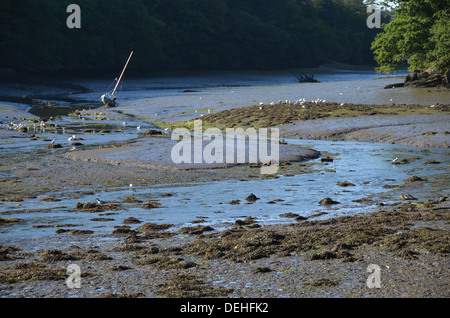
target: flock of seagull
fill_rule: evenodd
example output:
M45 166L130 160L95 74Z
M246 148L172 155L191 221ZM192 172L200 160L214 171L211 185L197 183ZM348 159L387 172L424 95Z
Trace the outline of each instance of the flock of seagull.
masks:
M45 132L46 128L52 128L57 129L59 128L57 124L49 124L41 120L39 123L35 123L31 126L20 123L17 124L13 122L5 125L7 129L10 129L18 131L30 131L30 129L33 129L33 133L30 137L35 137L35 133L40 130L41 132ZM304 98L292 102L291 100L285 100L284 104L293 105L298 105L305 109L309 108L307 106L308 101ZM76 145L73 144L73 141L79 140L83 140L83 138L79 138L75 135L71 135L68 139L72 146L71 150L76 150ZM309 101L309 103L319 104L322 103L326 103L326 100L318 99ZM263 110L266 104L260 101L259 105L259 109ZM50 142L51 145L55 145L56 139L52 139ZM394 164L398 163L398 158L392 160L393 165ZM274 106L277 104L274 101L267 105ZM137 131L141 131L141 126L136 126ZM61 126L62 132L65 135L65 128ZM124 127L128 124L124 121L121 123ZM283 100L279 100L278 105L283 104ZM97 204L104 203L97 199ZM211 109L208 109L208 114L211 114ZM340 106L344 106L345 104L341 102ZM134 186L131 183L129 186L131 188ZM436 105L432 105L429 107L433 107Z
M292 105L298 105L303 107L301 108L307 109L308 107L307 103L309 102L304 98L294 101L293 103L291 100L286 100L285 99L284 104ZM325 103L327 102L324 98L323 100L319 98L315 100L311 100L309 103L319 104L321 103ZM283 104L283 101L279 99L278 103L272 102L269 104L268 105L272 106L279 105ZM262 102L260 102L259 105L260 107L258 108L262 110L264 105L266 105ZM346 104L342 103L341 102L340 106L344 106Z
M11 122L7 124L1 124L0 122L0 127L3 127L7 129L22 132L32 132L30 138L36 137L36 133L44 133L48 130L54 129L56 133L57 131L62 132L62 134L66 134L65 127L61 126L58 126L58 124L47 123L42 120L38 123L28 124ZM72 146L71 150L76 150L76 144L73 144L74 141L79 141L84 139L79 137L75 135L71 135L68 139L68 141ZM54 138L50 141L50 145L55 145L56 139ZM124 127L128 125L124 120L122 124ZM141 126L136 126L137 131L140 131Z

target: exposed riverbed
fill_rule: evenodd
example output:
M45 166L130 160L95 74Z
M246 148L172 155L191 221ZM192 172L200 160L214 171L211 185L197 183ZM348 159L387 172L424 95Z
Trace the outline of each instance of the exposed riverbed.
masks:
M19 247L25 253L38 253L51 249L70 251L76 245L83 249L95 246L104 252L121 242L115 231L126 226L124 233L132 233L144 224L170 225L166 242L161 235L148 243L161 247L181 245L196 239L182 230L201 223L205 234L220 235L221 231L233 230L238 222L250 228L255 223L269 230L271 226L290 225L297 222L286 215L295 215L299 220L322 221L370 214L379 210L381 206L394 207L404 201L400 198L409 194L413 202L438 202L448 195L449 138L448 111L438 105L448 104L450 93L444 90L403 88L385 90L383 85L398 82L398 78L386 77L378 78L371 72L328 71L323 69L315 76L326 83L296 84L289 74L231 74L153 78L125 81L119 108L104 108L95 101L106 81L76 81L89 90L72 92L63 87L52 91L42 86L8 86L2 88L2 95L24 93L41 102L33 105L33 115L29 114L30 106L1 101L0 177L1 185L0 218L16 220L0 226L0 245ZM268 106L302 99L352 104L410 104L423 105L427 112L401 115L316 119L279 125L284 145L308 155L281 166L276 175L262 176L259 167L243 165L211 169L207 165L194 169L178 169L169 159L170 144L165 143L169 136L147 137L141 133L151 129L166 133L164 127L227 110L262 104ZM233 272L235 282L224 273L234 267L219 261L224 272L206 276L219 288L239 287L234 295L297 297L293 289L282 293L274 281L267 285L267 295L260 284L239 285L243 275ZM87 297L111 293L132 293L125 274L120 288L113 288L103 281L95 288L72 294ZM3 285L1 296L34 295L21 290L26 284ZM54 293L42 287L35 291L37 296L56 295L66 297L75 291L60 286ZM365 291L356 283L347 283L357 291L351 295L360 297L373 291ZM326 291L303 290L299 295L326 296ZM293 262L302 267L307 265L292 256L280 260L281 264ZM154 283L148 292L137 288L145 296L154 297L158 286ZM131 264L125 256L113 254L117 262ZM97 198L103 201L104 209L92 208ZM419 175L421 187L406 180ZM319 203L323 198L331 198L336 203L325 205ZM44 122L32 119L44 116L56 116ZM348 291L340 293L334 288L331 296L348 295ZM62 148L47 149L52 140ZM69 107L72 114L55 117ZM245 200L252 192L257 200ZM186 249L186 258L191 259L193 254ZM443 296L442 291L434 290L433 295ZM140 223L123 223L132 218ZM444 224L444 230L448 236L448 224ZM396 157L401 164L391 164ZM30 258L36 258L40 254L30 254ZM165 157L164 164L156 162ZM68 140L73 135L79 140ZM93 203L91 208L82 205ZM11 264L18 261L13 256Z

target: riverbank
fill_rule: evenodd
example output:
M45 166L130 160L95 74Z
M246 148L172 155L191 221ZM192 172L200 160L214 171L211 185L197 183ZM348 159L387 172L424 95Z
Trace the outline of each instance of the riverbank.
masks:
M253 215L243 215L233 223L221 224L226 230L215 230L215 226L205 225L205 218L199 217L179 229L166 222L155 223L146 221L146 217L123 216L119 204L147 205L149 213L160 203L153 193L146 202L140 202L131 192L125 200L98 206L90 204L70 207L70 212L93 216L89 222L95 230L87 230L87 224L76 224L39 222L33 230L55 229L49 237L0 246L0 297L293 297L449 297L448 256L450 252L448 167L436 164L441 168L426 178L411 170L409 178L390 187L388 192L363 198L354 192L354 200L369 211L378 206L375 212L324 219L319 216L329 212L330 203L316 214L306 216L293 211L281 217L292 221L275 225L264 225ZM241 204L251 205L255 202L245 181L256 177L254 168L231 167L216 169L169 169L167 158L171 143L159 147L163 137L141 137L104 148L70 151L68 146L58 149L3 154L0 167L2 204L14 202L18 205L36 196L46 196L43 202L57 202L56 192L73 190L85 192L100 189L104 192L130 187L149 188L153 185L217 181L233 179L242 182ZM278 105L257 105L242 109L234 109L201 116L205 126L232 127L244 124L255 127L279 126L282 138L356 139L441 148L448 148L448 105L376 106L356 105L324 102L320 104L308 103L306 108L289 102ZM65 283L69 264L77 264L81 271L81 288L69 288ZM23 221L9 217L9 211L2 211L0 231L8 231L10 226ZM1 129L2 134L12 142L27 138L32 134ZM369 279L373 263L380 271L381 286L377 289ZM305 172L295 165L287 165L281 173L291 176ZM264 208L274 214L281 201L274 199ZM164 170L152 165L162 158L166 161ZM323 164L318 171L331 173L332 167ZM192 117L186 122L176 122L173 127L188 126ZM114 218L120 225L102 225ZM343 183L341 189L352 189L351 182ZM98 235L95 228L106 230L107 234ZM18 116L8 111L8 120ZM124 109L107 109L116 114ZM386 197L398 199L386 204ZM259 176L261 182L272 179ZM171 195L168 187L163 196ZM300 122L298 116L309 116ZM162 123L169 129L171 123Z

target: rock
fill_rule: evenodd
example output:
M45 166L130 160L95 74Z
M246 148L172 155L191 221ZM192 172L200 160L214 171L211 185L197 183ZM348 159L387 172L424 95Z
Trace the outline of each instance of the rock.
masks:
M425 162L423 163L425 164L440 164L440 162L435 160L429 160Z
M405 181L409 182L424 181L425 181L427 180L420 177L416 176L412 176L410 177Z
M409 194L402 194L404 195L400 195L400 199L405 200L416 200L418 199Z
M347 181L343 181L345 182L338 182L337 185L339 186L346 187L350 186L354 186L356 185L352 183Z
M241 226L245 225L249 225L255 223L255 219L257 218L251 217L247 217L243 220L239 220L239 219L235 221L235 225Z
M404 86L408 87L445 87L450 88L449 76L449 72L443 73L430 73L426 71L422 70L415 70L409 74L405 77Z
M325 157L327 158L321 158L321 162L333 162L333 159L329 157Z
M321 200L320 199L319 204L325 205L338 204L340 203L340 202L332 200L331 198L325 198Z
M166 134L158 130L153 129L147 130L140 135L147 136L159 136L166 135Z
M299 215L295 213L289 212L288 213L280 214L280 217L292 218L296 218L300 216Z
M264 273L273 272L271 271L273 270L268 267L258 267L252 270L253 273Z
M46 146L46 148L51 149L63 148L62 147L62 145L60 144L50 144Z
M257 197L252 193L246 197L245 200L252 202L254 202L260 198Z
M166 230L173 226L173 224L165 224L147 223L143 224L145 225L140 226L137 230L141 232L152 231L161 231Z
M123 223L128 224L135 224L143 222L138 219L133 217L129 217L125 219L124 218Z
M179 233L184 234L201 234L204 232L208 231L212 231L215 229L211 228L213 227L207 226L197 225L199 226L189 227L184 227L179 230Z
M141 207L147 209L160 208L162 207L160 203L158 202L153 200L143 204Z
M393 84L389 84L384 86L384 89L389 89L393 88L404 87L405 85L405 83L395 83Z

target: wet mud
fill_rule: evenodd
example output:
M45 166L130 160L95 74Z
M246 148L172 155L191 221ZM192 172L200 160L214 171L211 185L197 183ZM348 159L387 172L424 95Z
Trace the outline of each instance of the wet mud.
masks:
M180 228L166 222L147 222L145 218L120 214L121 207L128 204L142 208L148 213L165 207L161 199L173 196L168 188L160 197L137 198L132 193L121 201L106 202L80 201L69 208L72 213L90 214L90 223L95 225L93 229L84 228L85 224L65 223L42 225L42 229L50 227L55 231L54 235L21 244L0 244L0 297L265 297L449 297L448 261L450 250L450 203L448 191L448 166L429 161L426 166L438 166L440 172L424 177L410 170L408 178L389 187L386 192L363 198L354 192L354 201L367 209L378 206L375 212L321 219L332 207L341 205L340 200L325 192L318 211L307 216L291 212L280 215L289 222L266 226L256 215L243 215L230 224L203 225L201 216ZM44 149L52 152L33 152L4 155L0 167L0 196L5 204L20 204L39 195L46 195L42 202L57 204L59 199L52 194L64 187L67 191L91 188L112 189L119 187L140 186L233 179L246 180L254 171L249 166L227 170L213 169L186 170L175 174L169 170L88 160L74 160L64 155L67 151L56 149ZM390 107L329 103L300 105L284 103L285 111L279 112L279 105L262 105L202 116L206 124L228 127L266 127L304 123L331 117L345 119L376 116L391 118L404 115L424 116L431 115L448 115L448 105L425 107L412 105ZM236 206L261 202L260 193L246 187L246 192L228 204ZM65 283L71 274L66 270L71 263L80 266L81 288L71 288ZM381 267L381 288L372 288L367 282L369 264ZM0 231L8 231L8 227L24 221L1 213ZM286 165L280 171L286 175L304 174L308 166ZM351 181L343 180L336 185L346 191L356 186ZM445 130L434 128L426 137L447 136ZM319 167L322 172L329 172L333 155L327 153L329 160ZM406 165L418 159L412 156L397 164ZM274 198L266 206L272 207L283 200ZM120 220L121 225L109 225L111 219ZM106 228L108 233L99 235L96 230ZM399 199L386 203L388 195ZM434 146L444 148L446 144L437 142Z

